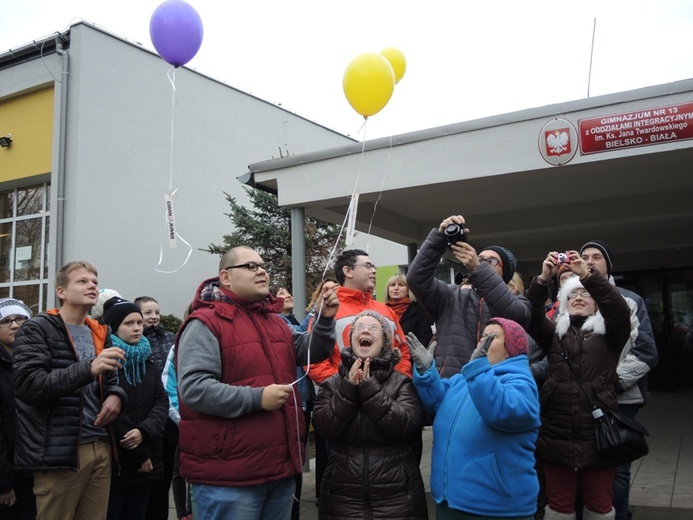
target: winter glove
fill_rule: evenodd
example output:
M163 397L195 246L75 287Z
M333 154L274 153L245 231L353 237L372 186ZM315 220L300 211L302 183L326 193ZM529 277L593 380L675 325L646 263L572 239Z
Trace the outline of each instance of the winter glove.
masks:
M407 342L411 356L419 373L422 374L426 372L433 364L433 355L424 347L414 334L411 332L407 334Z
M483 337L476 348L473 352L470 358L470 362L478 358L487 356L489 346L492 342L495 336L494 334L488 334L487 336Z

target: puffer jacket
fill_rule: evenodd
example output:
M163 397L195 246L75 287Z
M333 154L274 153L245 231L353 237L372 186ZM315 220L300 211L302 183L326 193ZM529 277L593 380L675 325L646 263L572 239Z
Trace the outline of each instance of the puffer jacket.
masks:
M618 411L616 388L618 378L616 370L623 345L628 339L631 331L630 308L617 289L595 270L581 281L575 277L564 283L559 294L567 300L567 295L582 284L598 305L598 313L585 319L572 319L566 314L556 323L545 317L544 306L549 290L535 279L526 293L533 306L530 333L547 354L549 363L548 376L540 392L541 424L536 453L540 460L569 466L579 469L589 467L612 467L617 465L597 451L591 408L561 352L566 352L570 361L594 403L604 409Z
M450 285L436 278L436 272L441 258L447 247L445 235L434 228L429 234L411 265L407 275L407 284L417 300L434 320L437 331L437 346L435 350L435 362L442 377L447 378L459 373L462 367L467 363L479 340L481 331L490 317L500 317L512 320L527 329L530 320L531 308L529 301L524 296L515 296L490 265L482 262L476 270L468 276L472 284L472 289L461 289L456 285Z
M1 344L0 347L0 495L13 488L14 484L14 471L13 467L15 436L15 405L12 369L12 360L10 355Z
M312 334L299 333L287 327L277 313L282 309L282 302L270 295L262 301L251 301L240 297L221 285L217 277L203 281L199 288L193 307L193 312L182 326L177 338L175 355L178 380L180 422L179 426L180 474L192 483L228 487L247 486L277 481L301 473L305 448L305 421L301 420L300 397L288 399L282 407L269 411L262 409L262 394L265 387L274 384L292 385L296 378L296 366L305 363L309 347L313 359L320 360L328 356L335 341L333 319L322 317L317 321Z
M15 469L28 471L62 469L78 470L78 449L82 418L82 388L95 380L90 373L91 360L78 361L78 356L64 321L55 308L28 320L17 332L13 353L13 364L17 412L17 428L15 454ZM112 347L107 326L88 318L85 323L91 330L97 356L103 349ZM117 395L126 404L125 392L116 384L116 373L99 376L99 384L102 400L111 395Z
M165 363L169 352L175 341L175 335L167 330L160 324L159 325L144 327L143 334L149 342L151 347L151 358L154 363L160 372L163 372Z
M416 455L409 445L421 422L421 404L411 379L394 370L397 357L391 349L380 358L371 359L371 377L359 385L348 382L348 372L356 359L350 349L344 349L339 372L321 384L314 410L313 423L318 434L333 442L334 448L321 482L319 516L320 520L363 519L428 519L424 487Z

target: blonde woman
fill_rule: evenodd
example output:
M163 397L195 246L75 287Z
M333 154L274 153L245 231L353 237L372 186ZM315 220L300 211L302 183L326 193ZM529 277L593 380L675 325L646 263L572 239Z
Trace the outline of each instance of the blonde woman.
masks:
M390 277L386 285L386 303L397 315L404 333L407 334L411 332L415 334L422 344L427 346L430 342L433 334L432 327L434 323L432 319L416 300L408 287L405 274L398 273Z

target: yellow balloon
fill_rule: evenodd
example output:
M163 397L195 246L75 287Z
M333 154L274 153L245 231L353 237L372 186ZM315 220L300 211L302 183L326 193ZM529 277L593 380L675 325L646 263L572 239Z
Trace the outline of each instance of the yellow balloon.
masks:
M358 56L351 61L345 71L343 79L343 87L346 98L355 111L366 118L377 113L384 108L390 99L394 90L395 78L393 70L387 59L380 54L369 53Z
M388 47L390 48L383 49L380 54L386 58L392 67L395 75L395 84L397 84L403 77L406 71L406 59L403 53L395 47Z

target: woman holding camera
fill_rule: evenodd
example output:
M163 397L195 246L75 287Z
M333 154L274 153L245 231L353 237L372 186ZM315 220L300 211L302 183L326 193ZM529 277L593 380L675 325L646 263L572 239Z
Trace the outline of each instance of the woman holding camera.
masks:
M596 270L589 270L577 251L569 251L566 267L576 275L564 281L558 294L560 318L555 322L546 317L544 305L548 294L548 282L559 270L558 252L550 252L542 264L542 272L532 283L526 295L532 305L531 335L548 356L549 364L548 375L540 393L541 411L541 424L536 451L537 459L543 463L548 505L544 516L545 520L575 520L575 499L580 480L582 484L584 507L583 520L614 519L612 486L617 464L601 454L597 450L591 406L582 392L578 380L564 357L568 359L595 403L603 409L618 410L615 387L618 380L616 370L622 348L628 339L631 328L629 307L616 288Z

